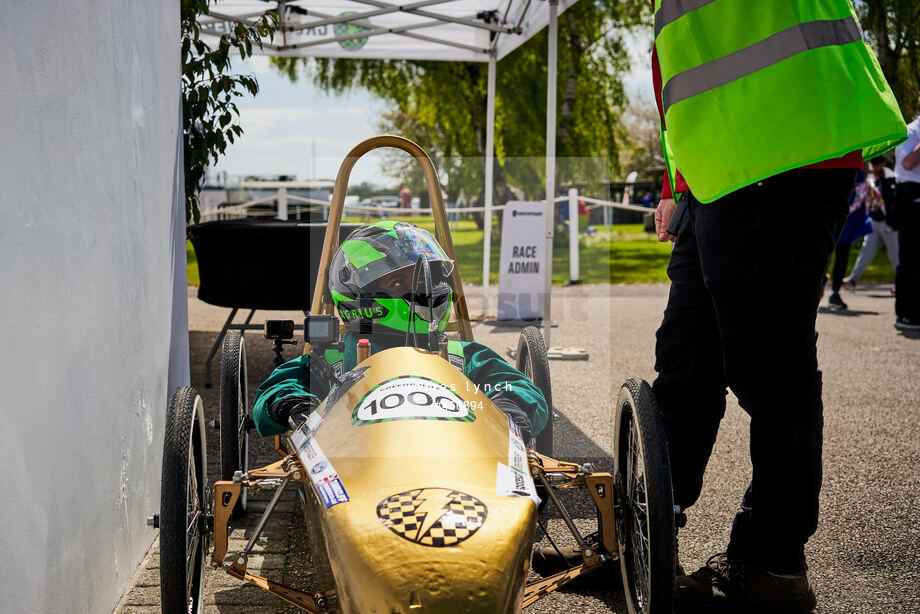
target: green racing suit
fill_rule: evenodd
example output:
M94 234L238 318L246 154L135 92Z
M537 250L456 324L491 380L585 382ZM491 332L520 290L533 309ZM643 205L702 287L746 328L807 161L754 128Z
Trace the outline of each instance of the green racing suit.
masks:
M542 392L530 379L485 345L475 342L449 341L448 348L451 362L501 409L513 417L516 410L522 410L529 419L534 437L545 427L549 417L549 408ZM310 376L310 355L302 355L277 367L258 389L253 414L257 431L263 436L282 434L290 427L273 420L270 410L274 404L291 397L312 399L317 404L329 394L328 385L320 378ZM349 332L343 337L344 351L327 350L323 358L339 376L355 367L357 363L357 337ZM373 353L402 344L396 343L388 345L371 336L371 349Z

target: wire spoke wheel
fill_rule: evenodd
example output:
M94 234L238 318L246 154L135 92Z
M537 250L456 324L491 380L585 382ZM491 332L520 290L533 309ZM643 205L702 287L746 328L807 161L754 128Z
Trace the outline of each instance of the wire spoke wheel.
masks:
M188 465L188 476L186 521L187 519L186 534L186 593L190 596L195 574L195 566L197 562L198 546L202 537L200 531L200 520L203 514L202 499L199 495L199 486L195 459L190 457Z
M249 434L247 426L249 417L247 373L245 346L241 331L228 331L223 342L221 360L220 393L220 445L221 479L227 481L232 480L235 472L240 471L244 474L248 472L249 462L248 442ZM248 501L248 489L244 487L233 511L234 516L245 513Z
M209 535L207 523L207 467L205 455L204 420L201 399L193 388L185 387L177 390L171 400L168 412L163 455L160 520L160 543L161 609L164 614L200 614L203 605L205 562L209 546Z
M630 379L623 386L618 397L615 420L615 478L619 497L617 518L621 573L630 614L663 614L671 612L675 574L675 551L676 547L673 499L667 445L657 406L650 386L642 380Z

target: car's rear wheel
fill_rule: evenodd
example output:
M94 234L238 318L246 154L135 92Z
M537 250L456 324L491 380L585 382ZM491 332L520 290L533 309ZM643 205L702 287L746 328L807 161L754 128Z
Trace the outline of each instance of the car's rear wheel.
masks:
M547 422L541 432L537 435L534 447L536 451L547 456L553 456L553 417L552 392L549 364L544 340L540 330L533 326L528 326L522 330L518 342L516 367L528 377L542 392L547 404L548 412Z
M200 614L203 609L205 562L209 548L207 470L203 409L201 399L193 387L182 387L174 393L168 409L163 454L161 498L159 521L161 597L161 611L165 614Z
M221 362L220 401L220 456L221 480L232 481L235 471L247 473L249 465L248 436L249 413L246 357L244 340L241 331L228 331L223 342ZM244 487L233 511L234 517L245 513L248 500L247 494L248 489Z

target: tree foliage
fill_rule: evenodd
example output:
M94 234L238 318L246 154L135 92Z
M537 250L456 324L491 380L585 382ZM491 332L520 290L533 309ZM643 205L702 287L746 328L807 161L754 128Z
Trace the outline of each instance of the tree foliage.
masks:
M856 0L855 5L860 16L862 28L875 49L881 68L899 103L904 117L909 121L916 116L920 106L918 99L920 92L920 3L915 0Z
M200 27L197 17L208 13L208 0L181 0L181 31L182 87L186 221L194 220L197 224L200 218L198 194L208 165L215 163L229 145L244 132L238 122L239 114L234 99L247 93L254 95L259 91L255 76L230 74L230 52L237 52L243 60L251 55L253 44L261 45L260 38L270 36L276 22L275 15L268 13L251 25L236 24L232 31L221 36L216 48L211 48L200 40Z
M481 197L484 170L482 161L486 146L486 102L488 65L484 63L393 60L314 59L271 58L273 65L294 80L305 74L324 90L340 93L360 86L390 104L379 127L417 141L433 156L444 177L449 199L454 200L463 192L472 201ZM559 16L557 127L557 157L579 167L579 161L603 159L603 168L575 168L566 172L608 177L616 171L624 136L618 120L627 102L620 76L628 70L628 54L619 33L625 28L639 25L649 14L648 0L583 0ZM502 190L516 189L518 196L541 197L544 183L545 163L547 33L546 29L498 63L495 138L497 199L503 199ZM387 157L388 171L399 176L418 194L421 177L410 160L398 155Z
M627 136L627 146L621 150L620 164L623 172L638 171L640 179L653 178L660 178L665 168L665 161L661 146L660 121L658 110L655 101L650 94L641 95L632 100L623 116L622 123Z

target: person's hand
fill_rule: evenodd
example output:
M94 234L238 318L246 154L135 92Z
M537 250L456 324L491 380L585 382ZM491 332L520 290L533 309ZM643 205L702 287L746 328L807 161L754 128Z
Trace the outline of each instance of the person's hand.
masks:
M519 407L516 403L506 397L492 398L496 406L501 410L513 421L520 431L524 443L529 446L532 435L532 425L530 420L525 411Z
M292 407L288 420L288 424L293 431L299 428L302 423L306 421L310 414L314 411L318 404L318 400L312 398L307 401L299 403Z
M268 408L268 413L272 420L281 425L296 429L309 415L319 404L318 398L299 395L290 395L277 400Z
M677 237L667 232L667 227L676 208L676 204L674 200L670 199L661 199L655 213L655 227L659 242L669 241L673 242Z

